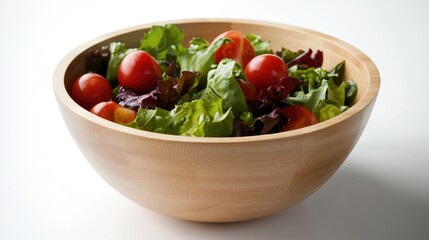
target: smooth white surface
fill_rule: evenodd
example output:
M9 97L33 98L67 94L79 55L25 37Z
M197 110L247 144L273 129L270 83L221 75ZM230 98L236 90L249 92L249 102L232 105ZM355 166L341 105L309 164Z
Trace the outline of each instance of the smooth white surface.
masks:
M104 239L319 239L429 239L429 135L428 112L429 4L426 0L391 1L377 0L355 1L229 1L223 0L205 1L82 1L47 1L1 0L0 5L0 74L1 78L0 159L0 239ZM358 144L340 169L324 186L308 199L291 209L269 217L253 221L228 224L205 224L181 221L157 214L138 206L115 191L96 174L81 154L71 138L58 111L52 89L51 80L54 69L62 57L77 46L100 35L130 26L163 20L204 17L243 18L285 23L313 29L339 38L355 46L367 54L378 66L382 81L381 90L370 121Z

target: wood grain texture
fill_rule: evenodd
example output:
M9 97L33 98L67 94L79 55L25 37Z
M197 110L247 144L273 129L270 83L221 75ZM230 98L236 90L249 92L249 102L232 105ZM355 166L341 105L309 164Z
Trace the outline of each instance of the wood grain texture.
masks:
M130 47L137 46L144 33L152 24L137 26L114 32L88 42L77 48L65 57L59 64L53 76L53 86L62 115L70 132L78 146L94 168L108 183L125 196L148 209L181 219L196 221L215 222L242 221L266 216L288 208L308 197L332 176L352 150L362 133L373 109L380 85L380 78L376 67L368 57L357 49L342 41L314 31L281 24L256 21L221 19L196 19L188 20L168 21L175 23L185 30L187 38L198 36L211 40L223 31L234 30L261 35L264 39L271 40L273 49L283 46L292 49L320 49L324 52L325 62L324 66L330 68L343 59L346 60L346 79L353 78L358 84L359 92L353 107L341 115L327 121L309 127L287 132L269 135L234 138L202 138L175 136L154 133L128 128L97 117L77 105L70 97L68 92L73 81L85 71L85 57L88 51L117 40L124 42Z

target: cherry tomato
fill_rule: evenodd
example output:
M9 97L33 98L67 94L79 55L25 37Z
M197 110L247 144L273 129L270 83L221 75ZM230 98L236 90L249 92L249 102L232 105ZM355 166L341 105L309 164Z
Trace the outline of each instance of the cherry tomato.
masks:
M90 111L95 114L107 120L117 123L123 124L133 122L136 117L136 112L120 105L115 102L111 101L106 101L108 102L103 102L99 103L93 107L92 107Z
M280 109L288 118L288 121L281 131L287 131L305 127L308 126L318 123L317 117L308 109L306 107L298 105L295 105L291 106L287 106Z
M249 82L256 88L257 92L261 90L266 90L269 86L278 84L280 79L288 76L287 67L286 63L279 57L273 54L263 54L255 57L249 62L245 69L245 74Z
M157 62L150 54L142 50L138 50L129 54L124 58L120 64L118 72L118 76L119 84L129 89L131 89L141 94L150 92L157 87L158 80L161 78L162 72L160 65Z
M79 105L88 110L95 105L100 102L111 100L113 96L112 89L107 79L102 76L95 73L87 73L76 79L72 86L71 92L71 96Z
M213 42L221 38L229 38L233 41L225 44L220 47L215 54L215 63L219 63L222 59L227 58L232 59L236 61L244 68L245 68L249 61L256 56L255 50L251 44L247 39L241 32L237 31L227 31L217 36Z

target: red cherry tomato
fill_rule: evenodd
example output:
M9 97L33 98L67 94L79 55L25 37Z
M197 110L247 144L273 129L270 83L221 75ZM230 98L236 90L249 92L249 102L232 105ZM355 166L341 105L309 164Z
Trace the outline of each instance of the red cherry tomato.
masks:
M102 76L95 73L87 73L76 79L72 86L71 92L71 96L79 105L88 110L95 105L100 102L111 100L113 97L112 89L107 79Z
M249 61L256 56L255 50L251 44L241 32L237 31L227 31L217 36L213 42L221 38L229 38L233 41L225 44L220 47L215 54L215 63L219 63L222 59L227 58L232 59L236 61L244 68L245 68Z
M90 111L95 114L107 120L117 123L123 124L133 122L136 117L136 112L120 105L115 102L111 101L106 101L108 102L103 102L99 103L93 107L92 107Z
M266 90L269 86L278 84L280 79L284 77L288 76L287 67L286 63L279 57L273 54L263 54L255 57L249 62L245 69L245 74L249 82L255 87L257 92L261 90Z
M158 80L161 78L162 72L160 65L157 62L150 54L142 50L138 50L129 54L124 58L120 64L118 72L118 76L119 84L129 89L131 89L141 94L150 92L157 87Z
M287 106L280 109L288 118L288 121L281 131L287 131L305 127L308 126L318 123L317 117L308 109L306 107L297 105L292 105L294 106Z

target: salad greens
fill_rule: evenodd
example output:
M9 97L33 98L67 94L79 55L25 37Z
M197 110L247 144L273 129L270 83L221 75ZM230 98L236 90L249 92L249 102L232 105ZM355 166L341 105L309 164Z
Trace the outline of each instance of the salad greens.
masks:
M287 63L294 59L295 59L299 56L305 52L303 50L299 50L295 52L290 50L283 47L282 46L281 50L276 53L279 56Z
M310 68L303 70L297 69L297 67L293 67L289 68L289 75L303 80L306 84L301 84L300 88L291 95L286 98L281 102L292 105L301 105L306 107L314 113L320 122L324 121L336 116L345 111L355 98L357 91L357 86L354 80L342 81L338 81L340 75L342 77L345 62L343 61L338 64L329 72L325 69L321 67L317 68Z
M247 33L246 37L250 42L254 49L256 53L256 55L273 53L274 52L270 49L269 49L271 42L269 41L263 41L261 36L254 34L250 34L252 33L248 34Z
M195 92L195 88L198 84L201 77L199 73L195 72L183 71L181 75L178 78L169 76L158 82L158 87L149 93L141 95L136 94L134 91L120 87L117 90L116 100L122 105L137 110L141 108L147 109L148 108L152 109L158 107L168 110L174 109L175 105L185 102L191 101Z
M340 114L348 109L356 96L357 86L353 80L343 81L345 65L344 60L328 71L322 67L323 53L319 50L313 53L312 49L293 51L283 47L275 53L288 65L288 77L280 79L279 84L256 93L252 99L248 99L240 84L252 85L247 81L243 67L236 61L226 58L215 64L214 55L220 47L232 41L228 38L220 38L211 43L202 38L192 38L187 48L183 45L184 31L173 24L167 24L163 26L154 26L142 36L139 48L129 48L122 42L112 42L109 47L110 53L105 76L115 89L116 101L121 105L137 111L135 120L125 125L135 128L160 133L190 136L209 137L240 136L279 132L289 119L278 109L285 106L292 105L306 106L316 117L320 123ZM118 67L126 55L138 50L149 52L161 66L164 72L157 88L148 93L141 95L118 85ZM270 41L263 41L261 36L247 33L246 38L251 44L257 55L274 53L270 46Z
M163 26L154 25L148 32L146 32L141 40L139 49L147 52L152 55L155 59L160 60L165 60L170 47L177 44L181 44L184 38L184 34L183 30L172 24L167 24Z
M209 44L206 40L199 38L193 38L190 42L189 48L185 48L184 46L180 44L171 46L172 51L177 58L177 62L179 65L182 71L195 71L200 72L203 76L207 76L208 72L211 68L212 64L214 64L214 60L213 57L216 51L224 44L230 42L230 40L226 38L222 38L217 40L214 44Z
M220 136L230 136L233 131L233 121L235 116L240 116L240 114L247 111L247 107L244 95L236 80L237 77L243 76L243 72L240 66L235 61L228 59L224 59L218 65L216 69L212 69L208 74L207 87L201 92L201 96L189 102L185 102L168 111L158 108L154 110L150 109L139 108L136 119L133 123L128 125L135 128L156 132L179 135L196 136L202 137L207 136L213 137Z
M223 59L217 66L217 68L212 70L208 73L207 87L203 93L203 97L208 94L212 94L213 93L222 98L225 108L231 108L233 113L238 116L242 113L247 111L247 106L245 98L243 92L238 84L237 80L241 79L245 79L244 72L241 66L236 62L232 60L228 59Z
M226 111L222 110L224 109L222 98L218 97L216 94L207 92L203 98L198 99L178 105L173 110L169 111L160 108L148 109L140 108L137 113L135 121L127 125L142 130L144 130L161 133L190 136L207 137L217 137L230 136L233 129L233 122L234 116L230 108Z

